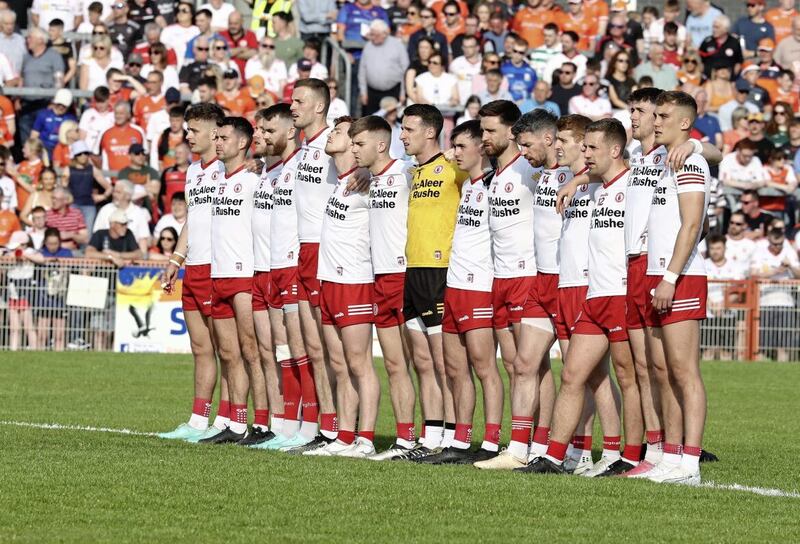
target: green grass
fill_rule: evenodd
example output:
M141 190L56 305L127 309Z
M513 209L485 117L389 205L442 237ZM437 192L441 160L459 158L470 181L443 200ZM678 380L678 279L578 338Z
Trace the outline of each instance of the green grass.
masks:
M338 459L302 458L229 446L210 447L165 441L153 437L18 427L1 424L0 541L30 542L220 542L359 542L528 541L543 537L551 541L683 541L708 542L800 540L800 498L775 498L728 490L657 485L641 481L591 480L575 477L533 477L509 473L484 473L470 467L435 467ZM122 428L148 432L170 430L188 414L191 398L192 368L189 357L145 355L2 353L0 361L2 420ZM800 365L773 364L706 363L703 368L709 395L709 418L705 445L723 461L703 467L704 480L800 491L794 461L800 457L797 387L800 382ZM384 395L378 430L381 447L392 441L393 429L389 399ZM483 430L478 416L475 429L478 440Z

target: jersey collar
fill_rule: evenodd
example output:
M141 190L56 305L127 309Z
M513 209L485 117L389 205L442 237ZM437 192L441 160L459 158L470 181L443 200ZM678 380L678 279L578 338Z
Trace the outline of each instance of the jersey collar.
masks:
M200 163L201 169L205 170L206 169L214 163L219 160L216 156L215 158L210 161L207 163L203 163L202 159L200 159Z
M341 181L345 179L351 175L358 167L354 165L351 169L344 173L336 177L340 181Z
M241 171L245 169L247 163L243 163L243 164L232 172L228 173L226 171L225 176L224 176L226 180L229 179Z
M329 128L327 125L326 125L315 134L313 136L309 137L306 138L306 143L307 145L320 136L323 132Z
M439 158L443 156L442 152L439 152L433 156L428 160L425 162L418 165L420 167L422 167L432 163L439 159Z
M497 176L499 176L503 171L509 167L518 160L521 156L521 152L518 152L512 159L509 163L502 168L497 170L496 175Z
M396 159L391 159L387 164L381 171L376 174L373 175L375 176L379 176L385 174L385 173L396 161Z
M616 176L607 183L603 183L603 188L607 188L611 186L612 185L629 171L629 168L624 168L623 170L619 172Z

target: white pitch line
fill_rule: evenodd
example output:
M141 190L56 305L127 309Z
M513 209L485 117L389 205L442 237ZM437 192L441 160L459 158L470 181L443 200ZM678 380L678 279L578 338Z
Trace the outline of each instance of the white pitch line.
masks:
M754 486L748 486L737 484L719 484L712 481L701 482L701 487L713 489L729 490L734 491L747 492L763 496L771 497L790 498L800 498L800 493L773 488L765 488Z
M119 434L138 436L157 436L157 433L140 432L127 429L117 429L102 427L72 425L68 425L53 423L37 423L13 421L0 421L0 425L4 425L13 426L54 430L70 430Z

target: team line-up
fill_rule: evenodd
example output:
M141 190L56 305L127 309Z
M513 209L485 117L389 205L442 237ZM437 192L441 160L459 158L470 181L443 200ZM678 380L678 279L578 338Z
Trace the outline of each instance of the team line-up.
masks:
M591 120L578 114L557 118L543 109L521 115L517 105L504 99L482 105L478 119L454 127L446 154L438 146L444 118L434 106L417 104L405 108L400 138L412 162L390 158L391 128L381 117L338 118L332 128L325 124L330 95L323 80L298 80L289 103L258 111L255 128L243 117L226 117L216 104L198 104L187 110L188 144L200 158L187 171L188 218L165 275L163 287L171 290L183 266L182 300L195 363L193 408L189 420L161 437L213 444L228 443L295 454L454 464L522 472L646 478L656 482L699 484L706 400L699 362L699 321L706 316L705 264L698 250L710 193L709 163L720 162L719 151L688 137L698 111L694 99L684 92L642 88L630 96L632 136L640 144L627 156L627 132L616 119ZM377 453L373 441L381 391L372 356L373 324L383 353L397 439L388 450ZM507 449L499 446L505 391L495 356L498 347L510 382L511 436ZM472 448L472 423L476 402L475 375L482 385L485 426L480 447ZM557 338L565 359L558 393L547 353ZM603 455L596 463L592 457L592 425L596 413L603 430ZM416 393L410 369L415 372L424 424L418 439L414 422ZM220 400L213 425L208 422L220 358ZM255 409L248 429L248 397ZM261 164L248 155L252 145ZM617 383L609 378L611 359Z

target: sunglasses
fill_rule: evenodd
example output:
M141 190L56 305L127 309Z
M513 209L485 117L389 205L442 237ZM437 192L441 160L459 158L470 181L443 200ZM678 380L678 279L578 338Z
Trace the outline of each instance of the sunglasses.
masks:
M619 63L623 63L628 64L629 62L629 60L628 59L624 59L620 58L621 59L617 59L618 64Z
M162 241L175 241L175 238L171 237L163 237L163 236L159 239Z
M198 45L197 50L200 51L209 51L209 47L199 47Z
M697 64L697 60L695 59L684 59L684 61L682 62L689 64Z
M596 82L585 82L584 81L583 86L595 86L599 84Z
M753 200L740 200L740 203L743 204L750 204L756 202Z
M259 101L258 103L257 101L257 106L262 107L269 107L270 105L268 101Z
M443 63L440 61L429 61L429 65L440 65Z
M93 30L92 35L108 35L108 32L106 31L94 31Z
M746 223L744 222L738 222L730 221L730 225L741 226L746 226Z
M137 67L141 68L142 66L142 64L140 63L128 63L128 66L131 67Z
M753 8L758 6L758 4L753 4L749 3L745 6L747 6L747 8Z
M782 110L774 110L773 114L774 113L776 115L786 115L787 113L786 111Z
M6 162L0 162L0 167L4 167L6 166Z
M414 10L415 11L410 10L406 13L409 15L418 15L419 13L418 11Z
M484 62L488 64L498 65L499 64L499 60L497 60L485 59Z
M445 12L443 13L447 16L457 16L458 14L458 12Z
M611 23L610 28L620 29L625 28L625 25L616 24L612 24Z
M513 49L512 52L516 54L519 54L523 55L527 53L527 52L528 51L524 50Z
M436 17L433 15L422 15L421 17L424 19L433 19Z
M190 9L186 9L182 8L177 10L178 13L191 13L191 11Z
M214 46L214 50L226 50L229 48L225 45L221 46Z
M262 48L273 50L275 49L275 45L273 44L265 44L263 43L259 45Z
M126 5L126 4L119 2L121 3L117 3L112 6L115 9L123 9Z
M93 46L92 49L98 51L105 51L107 48L104 46Z

